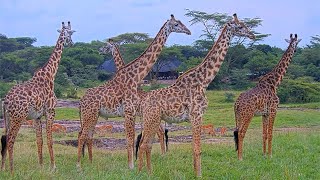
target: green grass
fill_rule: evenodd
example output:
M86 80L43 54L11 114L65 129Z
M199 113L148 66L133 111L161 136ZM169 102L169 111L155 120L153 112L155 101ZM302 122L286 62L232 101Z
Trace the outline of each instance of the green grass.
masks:
M273 156L271 159L262 157L262 127L261 117L254 117L247 132L244 145L244 160L238 162L232 136L224 137L229 141L222 143L208 144L202 143L202 167L203 179L317 179L320 175L318 170L320 159L320 111L315 108L319 107L320 103L311 103L309 104L281 104L280 107L310 108L314 109L285 109L279 108L275 123L273 143ZM14 161L15 175L11 178L8 168L8 160L7 163L7 170L0 173L0 179L122 179L195 179L193 170L192 153L192 148L191 143L179 144L170 144L170 151L164 156L160 156L160 149L158 144L153 144L152 157L153 174L150 177L146 172L146 168L140 173L137 172L137 162L135 162L135 169L130 171L127 167L127 155L125 150L111 151L94 148L93 153L93 164L90 164L86 155L82 162L83 172L78 172L76 167L77 151L75 147L54 144L54 149L57 167L57 171L53 173L49 171L49 157L44 132L44 165L41 169L38 164L36 141L35 133L33 129L21 129L18 136L15 144ZM207 91L209 106L204 116L204 124L211 123L217 127L221 126L234 127L234 123L233 103L225 102L225 96L223 91ZM78 120L79 117L77 108L57 108L56 119ZM54 134L54 140L77 139L77 131L66 135L67 136ZM191 135L191 130L173 132L168 135ZM119 138L125 138L124 134L118 133L113 136ZM237 98L240 92L234 92ZM190 122L181 124L190 126ZM232 134L231 130L228 135Z
M56 108L56 115L55 119L60 120L79 120L79 109L77 108Z
M40 169L37 160L35 135L25 130L19 134L15 147L14 161L15 163L15 174L12 178L8 170L0 173L0 179L194 179L191 144L170 144L170 151L162 157L159 153L159 146L154 144L152 156L153 173L150 177L146 172L146 168L139 174L136 167L131 171L127 167L126 151L109 151L94 148L93 164L89 164L87 155L83 160L82 165L83 169L82 172L78 172L76 166L76 148L57 144L54 145L55 154L57 167L57 171L53 173L49 171L49 159L47 149L44 142L44 166ZM203 179L316 179L320 177L320 173L317 169L320 158L320 140L319 128L313 128L315 129L290 131L274 131L273 156L271 159L262 157L261 129L252 129L248 131L244 146L244 161L238 161L236 155L233 142L214 144L203 144L202 153L202 165Z

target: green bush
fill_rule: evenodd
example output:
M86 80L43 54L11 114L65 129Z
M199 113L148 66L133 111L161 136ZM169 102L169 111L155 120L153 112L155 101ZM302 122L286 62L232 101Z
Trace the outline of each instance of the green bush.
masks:
M77 89L75 88L69 88L67 92L67 98L71 98L76 99L78 98L77 93Z
M63 89L61 85L57 84L55 84L54 91L57 98L63 98Z
M277 93L280 99L281 104L282 103L303 103L316 102L320 102L320 84L318 83L313 82L313 83L296 80L284 80L280 86Z
M10 89L14 84L15 83L9 83L1 82L0 80L0 99L4 98L4 97Z
M225 101L228 102L234 102L235 94L231 92L225 92L224 96L225 94Z

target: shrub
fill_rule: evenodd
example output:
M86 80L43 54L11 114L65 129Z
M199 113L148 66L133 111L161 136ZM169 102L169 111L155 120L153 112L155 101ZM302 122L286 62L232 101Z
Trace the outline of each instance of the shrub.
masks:
M228 102L234 102L235 94L231 92L225 92L224 96L225 94L225 101Z
M71 98L76 99L78 98L77 93L77 89L75 88L70 88L69 90L68 88L67 94L67 98Z
M280 102L285 103L303 103L316 102L320 102L320 84L318 83L312 83L296 80L284 80L280 86L278 90L278 95L280 99Z

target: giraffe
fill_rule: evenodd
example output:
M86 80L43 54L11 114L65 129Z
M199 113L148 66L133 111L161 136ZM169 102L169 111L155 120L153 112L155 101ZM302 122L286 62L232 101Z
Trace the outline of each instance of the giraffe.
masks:
M113 39L108 39L108 40L103 47L100 48L99 51L100 54L107 54L111 52L112 56L113 57L116 68L116 72L117 72L126 65L121 55L120 51L118 47L114 42Z
M236 14L234 14L233 19L225 24L219 37L201 64L187 71L178 77L175 83L168 87L151 91L147 93L147 96L142 100L143 126L144 127L141 140L139 155L139 161L138 168L140 172L143 165L143 153L146 153L147 168L149 173L151 173L151 156L152 142L151 140L155 133L156 128L158 127L161 119L165 120L167 123L190 121L192 125L193 149L194 169L197 176L201 176L201 151L200 147L201 133L202 117L208 105L207 99L205 93L206 89L211 81L213 80L218 72L225 57L229 46L230 41L233 36L249 37L251 39L255 38L254 34L246 27L244 23L239 21Z
M99 53L102 54L106 54L111 52L112 55L115 63L116 68L116 72L117 71L126 65L122 57L119 49L117 44L112 40L114 39L108 39L108 40L105 45L99 49ZM165 147L164 141L165 134L167 135L168 132L165 133L164 128L160 125L158 130L157 133L160 143L161 153L164 154L168 148ZM139 87L138 88L138 93L139 99L142 99L144 96L146 92L144 91ZM136 114L141 116L141 113L139 109ZM166 142L168 141L168 137L166 135ZM137 152L138 148L137 150L136 148L136 154Z
M9 154L10 170L13 175L13 146L18 132L22 123L28 119L35 119L35 125L37 141L39 163L42 167L43 163L42 147L43 145L42 133L41 118L44 114L46 118L47 143L50 156L52 171L56 168L53 151L52 126L55 115L56 98L54 92L54 82L64 45L72 45L73 43L71 37L75 31L71 29L71 25L69 21L67 27L62 21L62 29L58 31L60 34L55 47L47 63L43 67L36 70L32 78L24 83L15 85L5 96L3 110L4 114L5 130L4 134L1 139L2 148L1 152L2 156L2 162L1 169L4 170L7 150Z
M234 105L235 118L236 124L236 129L234 132L235 141L236 145L236 149L238 152L238 159L242 161L243 142L247 129L254 115L261 115L263 124L263 151L264 157L266 154L266 146L268 142L268 154L271 158L272 142L272 138L273 124L276 116L279 99L276 93L277 89L281 82L283 78L292 59L293 55L296 50L298 43L302 40L297 38L297 33L294 37L290 33L290 40L285 39L289 44L289 45L279 62L274 68L273 70L262 77L254 88L240 94Z
M138 94L138 88L141 81L150 71L157 59L167 39L171 32L191 34L190 30L180 21L175 19L175 18L172 14L170 19L166 21L154 39L143 53L137 58L120 69L111 80L97 87L89 89L80 100L80 120L83 121L81 129L79 133L78 142L78 156L77 167L80 168L81 150L84 143L87 142L88 147L92 147L92 140L93 132L99 116L107 117L118 116L125 116L125 126L127 145L128 165L130 169L134 168L133 158L134 140L135 133L134 129L135 123L135 115L140 102ZM89 158L92 162L92 150L89 150Z

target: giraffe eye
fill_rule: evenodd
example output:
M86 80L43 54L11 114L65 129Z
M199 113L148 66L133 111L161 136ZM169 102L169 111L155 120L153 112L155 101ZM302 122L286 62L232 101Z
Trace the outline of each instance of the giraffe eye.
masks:
M178 26L178 23L175 23L175 26Z

